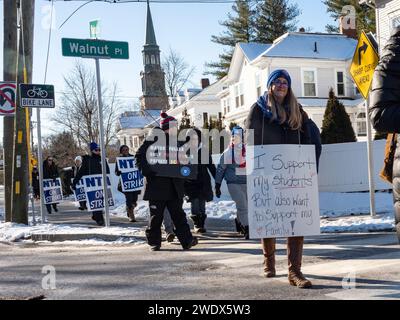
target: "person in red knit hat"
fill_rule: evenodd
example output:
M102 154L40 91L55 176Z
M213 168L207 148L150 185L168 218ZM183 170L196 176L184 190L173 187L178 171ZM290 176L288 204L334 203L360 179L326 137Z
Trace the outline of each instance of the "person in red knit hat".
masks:
M159 251L161 247L161 226L163 219L163 214L166 207L171 216L175 229L175 234L180 242L185 251L198 243L198 239L192 235L185 213L183 209L184 187L185 180L181 178L171 177L159 176L153 171L153 167L148 161L146 156L148 148L158 140L150 141L151 137L146 139L136 153L136 162L138 167L146 178L146 186L143 200L149 201L150 216L149 224L146 230L146 237L152 251ZM166 148L167 152L166 159L169 160L169 148L170 140L177 138L177 120L162 111L161 116L160 126L166 136ZM171 165L166 163L165 167ZM164 166L160 164L160 169Z

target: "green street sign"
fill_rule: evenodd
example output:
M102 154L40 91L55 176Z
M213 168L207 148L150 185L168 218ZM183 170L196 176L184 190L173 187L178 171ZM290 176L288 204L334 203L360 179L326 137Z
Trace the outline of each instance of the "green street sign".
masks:
M92 39L96 39L100 38L100 20L94 20L89 22L90 30L90 38Z
M129 59L129 51L128 42L107 41L103 40L85 39L80 39L62 38L62 52L63 56L76 57L89 58L112 59Z

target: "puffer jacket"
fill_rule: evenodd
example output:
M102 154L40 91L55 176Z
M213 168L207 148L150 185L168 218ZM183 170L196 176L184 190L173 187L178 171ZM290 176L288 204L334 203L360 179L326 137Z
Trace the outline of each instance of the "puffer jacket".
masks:
M393 133L400 133L400 28L396 28L393 32L382 52L379 63L375 70L373 78L370 97L371 99L369 114L374 128L379 131ZM400 134L398 137L393 168L393 187L394 203L395 219L397 235L400 242Z

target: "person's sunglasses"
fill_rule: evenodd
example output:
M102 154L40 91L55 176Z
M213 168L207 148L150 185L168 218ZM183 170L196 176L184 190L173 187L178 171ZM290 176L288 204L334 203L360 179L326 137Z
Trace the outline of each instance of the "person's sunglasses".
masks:
M93 151L99 152L100 150L100 148L98 148Z
M283 82L279 80L277 80L272 83L276 86L284 87L286 88L288 87L288 83L287 82Z

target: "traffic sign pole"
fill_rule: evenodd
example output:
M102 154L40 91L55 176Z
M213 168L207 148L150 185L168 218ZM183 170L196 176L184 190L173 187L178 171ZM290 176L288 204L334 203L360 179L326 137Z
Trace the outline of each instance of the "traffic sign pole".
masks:
M44 208L44 201L43 180L43 159L42 146L41 125L41 121L40 108L37 108L37 122L38 154L38 163L39 181L40 203L40 207L41 221L42 223L46 223L46 214Z
M366 118L367 140L368 168L369 187L370 195L370 213L372 217L376 217L375 198L375 193L374 172L373 161L372 138L372 127L368 112L369 106L369 93L375 68L377 66L379 58L374 45L366 34L362 32L359 38L350 69L350 73L361 94L365 99L365 110Z
M106 169L106 156L104 138L103 114L102 107L103 109L102 102L101 86L100 71L100 67L99 58L95 58L96 70L97 86L98 102L98 106L99 128L99 140L101 148L101 162L103 181L103 198L105 211L106 221L106 227L110 227L110 217L109 213L108 194L107 174Z
M368 111L369 107L369 95L365 103L366 122L367 136L367 141L368 163L368 175L369 179L370 201L370 213L372 217L376 217L375 196L375 191L374 172L372 142L372 128L370 119Z

